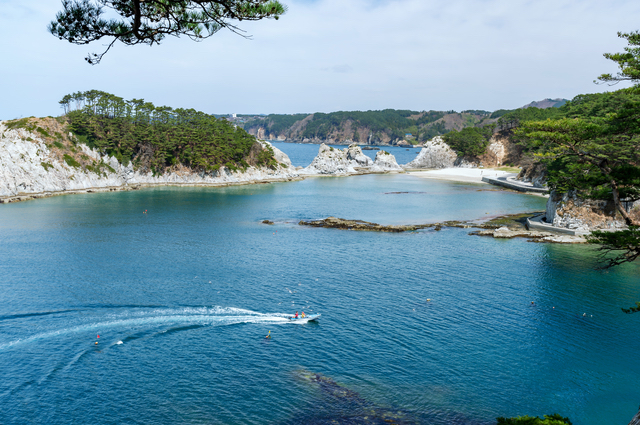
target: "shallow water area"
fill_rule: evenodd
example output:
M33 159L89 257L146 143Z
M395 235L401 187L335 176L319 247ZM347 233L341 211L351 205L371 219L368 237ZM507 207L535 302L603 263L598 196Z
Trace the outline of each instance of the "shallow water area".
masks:
M298 182L219 188L158 187L141 191L63 196L0 206L0 401L0 424L49 423L155 423L210 424L378 423L371 412L397 415L396 422L434 424L487 424L499 416L563 414L577 425L625 424L640 404L637 326L639 318L619 311L640 299L637 265L629 265L604 273L593 271L593 252L586 246L551 245L468 236L468 229L448 228L396 234L299 227L297 221L332 216L390 224L428 223L446 220L474 220L496 215L544 209L546 199L499 190L487 186L422 179L406 175L370 175L345 178L312 178ZM318 322L296 323L287 318L296 311L323 314ZM310 373L321 374L346 390L341 392L305 378Z

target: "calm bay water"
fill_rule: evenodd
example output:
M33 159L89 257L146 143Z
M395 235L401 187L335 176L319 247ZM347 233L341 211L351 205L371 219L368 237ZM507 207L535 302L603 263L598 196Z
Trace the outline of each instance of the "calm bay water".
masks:
M603 273L593 271L593 253L586 247L542 244L468 236L468 228L398 234L344 231L297 226L297 220L335 216L387 223L421 223L452 219L482 219L491 215L544 209L545 199L495 190L485 186L424 180L404 175L372 175L346 178L314 178L299 182L222 188L154 188L134 192L65 196L0 206L0 424L134 423L223 424L382 423L372 412L376 409L393 412L406 423L443 424L485 424L500 416L559 412L578 425L627 424L639 405L638 316L619 311L640 299L639 267L631 265ZM323 314L319 323L292 324L284 317L295 310ZM310 373L321 373L352 392L309 380ZM272 226L260 223L264 218L277 222Z
M321 145L315 144L289 143L285 142L272 142L273 145L287 154L290 158L294 166L300 166L305 167L309 165L318 154L319 146ZM384 150L394 155L398 164L403 165L415 159L420 150L415 148L406 148L391 146L379 146L379 150ZM378 150L363 150L363 153L374 160ZM344 149L348 146L340 145L328 145L338 149Z

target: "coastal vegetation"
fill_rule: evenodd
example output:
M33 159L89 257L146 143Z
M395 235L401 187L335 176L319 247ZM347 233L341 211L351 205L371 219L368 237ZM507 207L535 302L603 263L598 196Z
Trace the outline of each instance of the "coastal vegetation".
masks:
M460 130L466 127L483 126L497 121L489 117L491 113L487 111L473 110L459 112L453 111L419 111L386 109L378 111L343 111L328 113L302 114L287 115L275 114L264 116L249 117L243 127L254 135L263 130L265 138L284 138L292 140L335 140L339 142L352 141L363 144L392 144L400 140L406 140L410 143L415 144L429 140L436 136L445 134L452 130Z
M520 122L515 134L547 169L549 187L561 193L574 189L579 196L591 200L612 202L616 212L624 221L629 229L613 232L594 231L588 241L601 245L603 267L607 268L636 260L640 255L640 211L630 209L634 202L640 200L640 47L640 33L618 33L630 43L625 52L604 55L619 64L620 72L615 76L604 74L599 77L600 82L630 81L635 83L633 87L609 93L576 96L574 100L559 108L558 117ZM636 308L622 310L635 313Z
M543 418L526 416L510 418L502 418L504 417L497 418L497 425L572 425L572 423L567 417L563 417L557 413L552 415L544 415Z
M245 169L251 165L277 167L271 148L265 148L245 131L222 119L191 109L175 109L166 106L158 107L141 99L126 100L103 91L91 90L64 96L60 103L65 112L69 130L76 136L78 141L116 158L121 163L126 165L133 161L135 167L147 168L160 175L168 168L181 165L197 171L214 172L224 166L232 170Z
M62 0L63 10L57 13L55 20L50 23L48 29L52 35L75 44L82 45L105 38L112 39L103 52L90 54L84 59L90 64L97 64L117 40L126 45L145 44L151 46L159 43L167 36L185 36L195 41L200 41L213 35L224 28L238 34L242 30L233 22L238 21L255 21L267 18L277 19L286 12L286 7L277 0L196 0ZM105 20L105 15L111 18Z

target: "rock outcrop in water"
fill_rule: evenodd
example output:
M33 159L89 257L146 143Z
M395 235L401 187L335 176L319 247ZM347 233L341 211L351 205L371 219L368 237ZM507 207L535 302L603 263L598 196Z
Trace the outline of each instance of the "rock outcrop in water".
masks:
M75 153L93 165L89 167L81 167L68 154L64 156L38 134L21 128L9 129L0 121L0 202L11 202L68 193L83 193L99 191L128 190L150 185L208 185L215 186L280 181L287 181L299 178L287 155L272 146L274 156L279 163L276 169L250 167L243 171L234 171L222 166L218 171L204 172L196 172L186 167L174 167L171 172L156 176L152 172L143 173L136 171L133 166L120 164L115 158L104 155L82 144L78 144L74 147Z
M373 173L404 172L403 170L397 163L393 155L383 151L377 153L375 161L363 154L361 148L356 144L351 144L347 149L337 149L323 144L320 145L319 152L310 165L300 171L300 175L340 175L345 176L349 175Z
M437 169L453 167L458 155L446 144L440 136L437 136L426 143L418 155L414 160L403 166L406 169Z
M454 221L450 221L443 223L417 224L415 225L385 225L359 220L350 220L334 217L329 217L325 219L315 220L302 220L297 224L305 226L333 228L348 230L368 231L391 232L398 233L408 231L413 231L432 227L439 231L441 227L468 227L465 223Z

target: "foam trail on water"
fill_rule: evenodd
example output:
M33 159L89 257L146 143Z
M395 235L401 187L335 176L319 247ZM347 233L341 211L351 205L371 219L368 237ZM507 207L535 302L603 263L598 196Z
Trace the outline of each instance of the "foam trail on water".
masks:
M53 338L69 334L92 331L106 332L104 330L145 328L151 326L184 325L219 326L247 323L288 323L290 314L280 313L262 313L240 308L214 306L216 307L187 307L178 309L164 308L151 311L132 311L115 314L107 314L100 317L106 317L110 320L97 321L46 332L7 342L0 344L0 350L5 349L21 344L25 344L39 340Z

